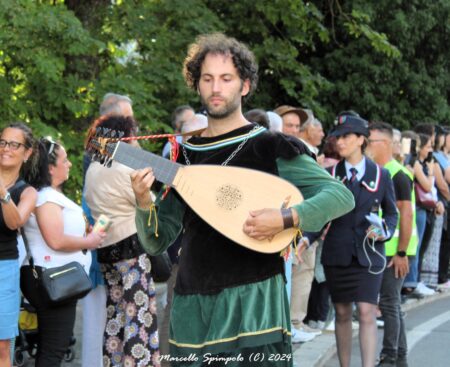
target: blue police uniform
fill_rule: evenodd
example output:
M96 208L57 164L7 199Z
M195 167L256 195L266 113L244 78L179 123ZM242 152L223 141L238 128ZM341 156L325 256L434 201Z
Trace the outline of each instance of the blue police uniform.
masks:
M360 164L360 174L353 177L348 173L349 163L343 160L330 169L331 174L337 179L342 181L353 193L355 200L355 206L353 210L345 215L332 221L328 228L324 241L321 259L333 303L365 302L377 304L383 273L383 269L386 263L384 242L376 241L373 245L371 240L366 239L367 231L371 223L366 219L366 215L373 213L378 214L382 209L382 216L390 235L394 234L396 228L398 215L396 205L393 183L388 171L365 157ZM332 135L339 136L353 133L368 136L368 122L356 116L343 116L338 119L339 124ZM316 237L312 234L307 236L311 241Z
M395 200L393 184L388 171L366 158L365 163L365 175L354 184L350 182L345 169L345 161L340 162L332 168L332 174L343 182L353 193L355 200L355 208L350 212L332 222L325 237L321 259L324 269L333 302L345 303L350 302L366 302L376 304L382 280L382 272L385 262L384 242L378 241L374 244L375 252L365 239L370 224L365 215L372 213L378 214L381 208L383 217L390 234L395 232L398 217Z

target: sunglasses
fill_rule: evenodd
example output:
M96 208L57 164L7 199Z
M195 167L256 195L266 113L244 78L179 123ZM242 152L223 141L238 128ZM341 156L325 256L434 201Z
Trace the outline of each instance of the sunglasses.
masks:
M0 139L0 148L4 148L7 146L12 150L18 150L21 146L27 147L25 144L19 142L13 141L7 141L3 139Z
M54 152L55 146L59 146L59 144L55 142L50 138L42 138L41 140L44 144L49 145L48 150L47 148L47 153L49 156Z

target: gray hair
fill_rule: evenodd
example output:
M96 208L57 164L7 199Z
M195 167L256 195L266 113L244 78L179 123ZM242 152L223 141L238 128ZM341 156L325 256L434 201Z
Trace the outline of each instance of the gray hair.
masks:
M112 93L108 93L104 95L99 111L101 116L108 115L122 115L122 110L119 102L126 102L132 106L132 100L128 96Z
M282 132L282 123L283 125L282 119L278 114L272 111L268 111L266 112L269 119L269 130L271 131Z
M401 140L402 136L402 135L401 131L397 129L393 129L393 136L398 138L398 140Z
M172 114L171 120L171 124L174 129L176 129L178 124L181 117L185 111L189 110L195 113L195 110L189 105L183 105L176 107Z
M322 127L322 123L318 119L314 117L313 113L309 110L304 110L306 111L308 115L308 119L303 123L300 126L300 127L299 131L302 132L306 131L310 126L313 127Z

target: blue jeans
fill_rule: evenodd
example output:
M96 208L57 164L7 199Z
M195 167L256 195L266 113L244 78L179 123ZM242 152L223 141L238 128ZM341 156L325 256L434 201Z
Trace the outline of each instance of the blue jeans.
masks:
M416 223L419 240L418 241L417 252L415 257L410 258L409 268L409 272L406 277L404 282L403 287L408 288L415 288L417 285L419 277L419 273L418 269L419 265L419 254L422 243L426 225L427 217L427 210L417 207L416 212Z
M407 344L404 320L401 313L401 290L404 278L395 278L395 270L393 266L384 270L380 294L379 306L383 316L384 324L384 328L383 345L381 354L397 359L398 357L405 358L407 353ZM388 263L392 258L387 258Z

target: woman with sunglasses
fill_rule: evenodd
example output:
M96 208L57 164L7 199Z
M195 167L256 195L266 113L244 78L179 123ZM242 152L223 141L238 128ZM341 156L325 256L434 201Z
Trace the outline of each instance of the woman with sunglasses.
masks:
M74 261L79 262L88 273L91 260L90 252L84 250L97 248L105 238L105 233L93 232L86 235L86 224L81 207L64 195L62 191L62 186L69 176L69 172L72 165L63 146L48 139L43 139L40 144L44 152L41 160L44 164L38 180L29 183L35 186L38 191L36 207L24 228L29 247L30 254L34 263L34 268L29 265L23 266L21 270L21 286L23 294L37 311L39 328L38 333L38 344L35 367L60 367L65 352L69 346L75 321L77 300L56 304L51 302L40 283L40 277L45 269L61 266ZM34 276L34 269L38 275Z
M34 162L31 158L33 153L34 139L30 128L20 123L14 123L3 129L0 139L0 261L0 366L11 366L10 349L10 340L15 338L18 334L18 324L20 300L18 251L17 244L17 231L27 220L36 203L36 191L21 179L30 172Z

